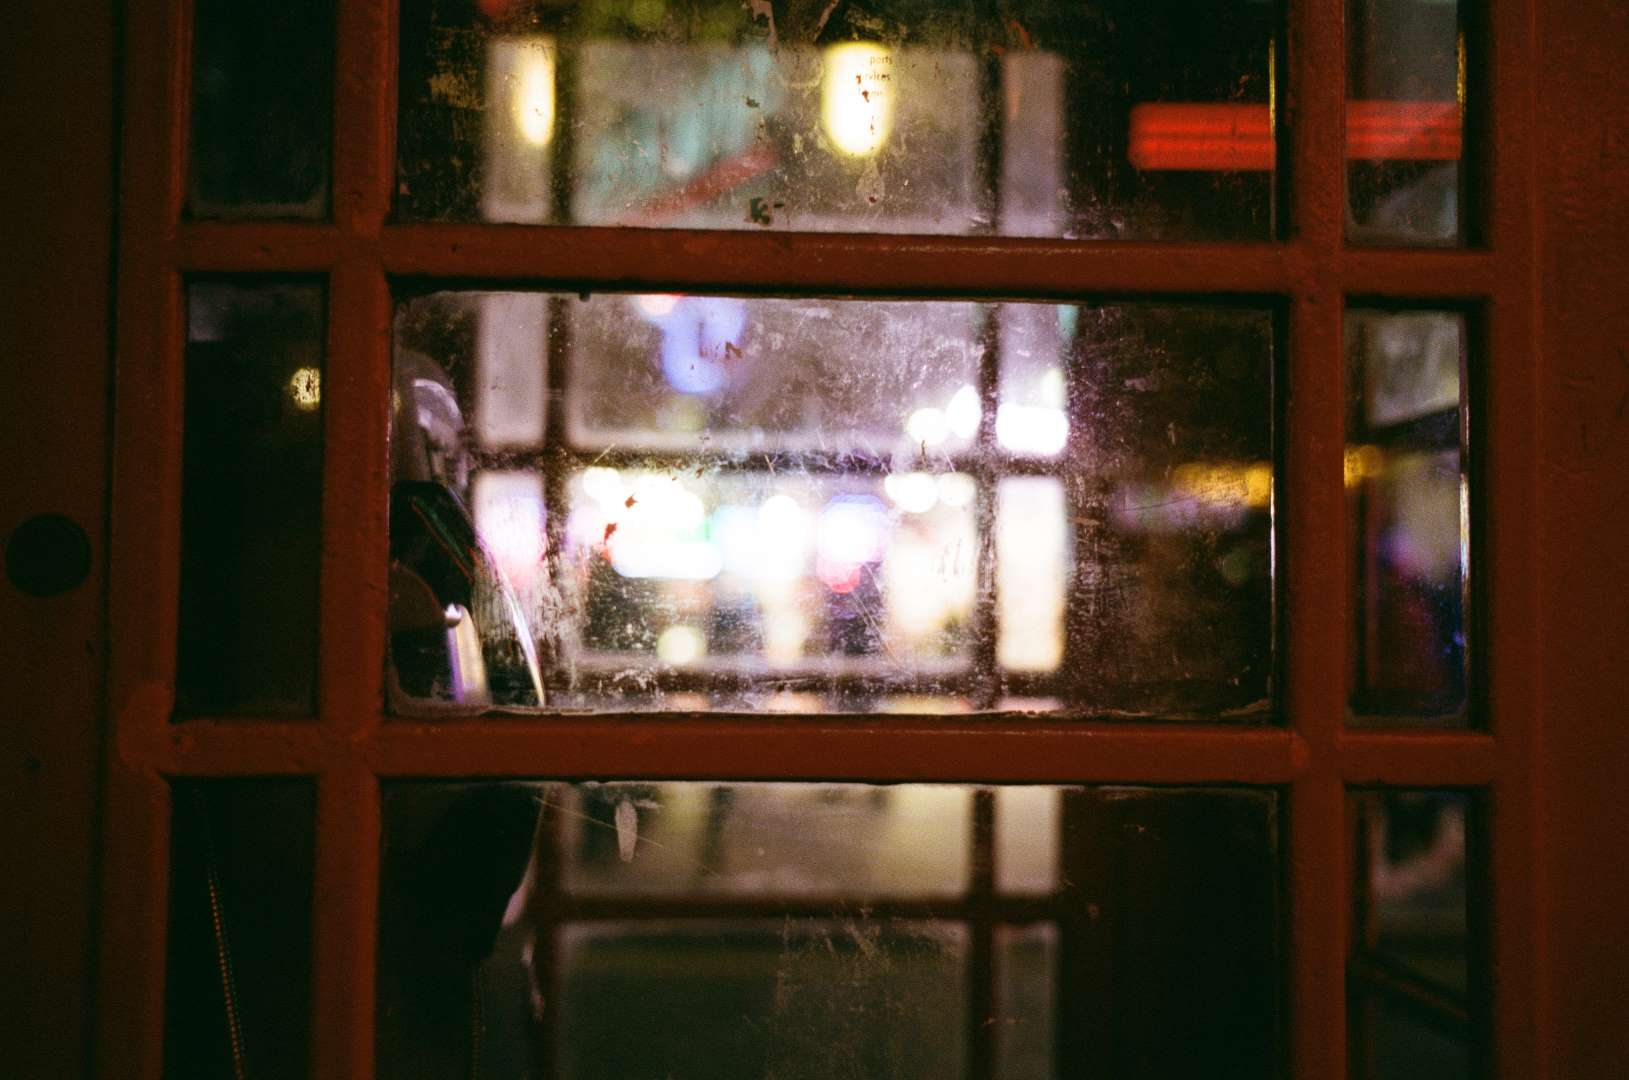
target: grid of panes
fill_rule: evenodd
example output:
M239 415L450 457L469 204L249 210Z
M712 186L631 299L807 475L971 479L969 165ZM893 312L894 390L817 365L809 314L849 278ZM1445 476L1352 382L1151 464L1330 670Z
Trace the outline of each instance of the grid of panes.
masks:
M132 26L131 144L177 167L135 171L126 193L121 348L133 360L121 388L121 460L155 464L158 498L127 483L116 494L117 517L155 528L126 530L115 552L114 625L172 641L179 561L172 542L182 500L169 469L182 459L168 403L179 400L178 270L193 275L329 273L329 355L323 369L324 476L321 635L314 723L226 723L232 710L201 709L163 737L172 701L131 691L174 681L174 657L127 650L113 661L119 730L139 769L113 774L109 838L109 881L146 879L162 872L169 777L316 774L313 1057L319 1072L338 1075L370 1064L381 779L395 776L494 775L841 777L1213 783L1287 787L1291 997L1296 1006L1291 1056L1299 1073L1339 1076L1343 1065L1341 992L1330 979L1345 949L1344 784L1505 786L1497 828L1519 837L1525 814L1521 773L1511 771L1525 717L1501 721L1501 746L1475 731L1416 738L1397 732L1342 732L1348 697L1328 674L1346 659L1343 576L1314 566L1340 548L1340 462L1326 460L1341 438L1338 379L1342 313L1327 293L1475 304L1507 288L1485 253L1342 252L1340 172L1353 152L1341 115L1381 126L1371 144L1411 162L1458 158L1442 140L1443 109L1341 109L1343 47L1334 5L1290 4L1286 41L1287 76L1290 233L1285 247L1206 245L1173 248L861 238L663 237L574 229L505 231L474 226L385 224L398 182L392 160L395 6L354 0L339 10L332 227L191 222L175 230L185 126L159 87L178 84L188 66L162 29L191 14L184 5ZM963 720L953 728L843 720L777 729L772 749L765 724L728 717L641 721L639 731L565 717L530 731L498 723L385 723L369 664L388 649L382 611L388 489L378 458L390 381L391 284L429 280L543 283L565 288L854 294L1012 296L1287 296L1284 477L1285 716L1292 728L1238 731L1127 728L1020 717L1008 727ZM110 906L108 984L124 991L162 971L163 916L139 903ZM157 1057L151 1006L108 1016L100 1039L105 1059L152 1073ZM1520 909L1519 842L1497 850L1496 890L1507 911ZM1494 938L1506 989L1524 979L1523 929L1507 926ZM1521 26L1521 3L1493 12L1502 31ZM1142 116L1147 139L1178 118L1158 111ZM1499 1001L1506 1035L1517 1015L1508 992ZM1457 70L1465 71L1463 36L1454 35ZM1232 118L1228 138L1257 139ZM1329 279L1304 276L1301 266L1327 267Z

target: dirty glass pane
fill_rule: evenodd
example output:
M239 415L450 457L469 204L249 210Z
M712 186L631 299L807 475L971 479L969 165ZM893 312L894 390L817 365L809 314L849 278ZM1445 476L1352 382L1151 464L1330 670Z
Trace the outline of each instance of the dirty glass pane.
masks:
M392 500L392 685L398 709L478 710L495 706L636 709L870 710L1071 709L1154 718L1265 719L1271 700L1272 317L1269 311L1215 306L995 304L601 294L585 297L445 291L406 299L398 306Z
M978 391L980 306L971 303L808 300L656 295L632 296L601 295L569 304L573 343L568 383L572 436L589 445L688 451L827 450L906 459L968 448L977 432L981 412Z
M967 788L948 785L903 786L663 783L659 784L583 784L555 791L562 843L561 880L566 889L590 895L838 895L854 901L884 895L959 895L967 886L972 794ZM638 849L638 859L620 858L630 843ZM1020 808L1010 815L1020 824L1030 821Z
M243 3L239 0L195 0L194 9L189 214L202 218L321 218L328 212L334 21L334 0L286 0L273 4Z
M1027 926L997 926L994 935L997 1017L994 1025L994 1080L1053 1080L1055 1055L1056 973L1058 961L1059 931L1055 924L1039 923Z
M1073 573L1068 598L1063 668L1075 672L1073 692L1088 706L1107 712L1263 719L1272 693L1272 319L1266 311L1192 306L1125 305L1079 308L1070 358L1069 408L1072 419L1065 478Z
M1278 860L1274 794L1247 790L1100 788L981 789L962 786L709 783L396 782L385 786L376 1031L380 1075L463 1078L477 1059L485 1075L560 1075L588 1078L960 1077L984 1038L1004 1078L1080 1075L1097 1061L1113 1062L1112 1076L1269 1076L1279 1053ZM1052 849L1042 858L1008 843L1015 835ZM994 831L970 828L981 811L995 814ZM971 867L994 864L994 891ZM973 1000L990 1001L991 1015L969 1018ZM1037 875L1038 863L1066 869ZM1002 869L1010 857L1030 868Z
M313 784L303 780L212 780L177 782L173 790L166 980L165 1076L177 1080L200 1077L269 1076L297 1078L308 1075L315 798Z
M323 290L317 285L248 285L201 282L188 288L182 536L177 687L177 711L195 714L309 714L314 707L322 477L322 380L325 324Z
M1480 919L1470 912L1467 853L1474 815L1473 799L1459 791L1396 790L1353 794L1359 891L1355 898L1353 948L1348 973L1355 1078L1468 1077L1476 1073L1472 1064L1486 1057L1483 1036L1484 977L1475 971L1471 927Z
M1464 242L1463 199L1465 75L1464 37L1458 0L1347 0L1348 86L1347 121L1348 195L1348 237L1355 243L1385 245L1452 245Z
M912 1080L936 1080L964 1075L965 933L960 927L861 914L840 920L816 919L660 922L618 921L584 923L564 929L559 946L562 990L558 1049L562 1076L583 1080L637 1076L715 1078L881 1076Z
M1465 351L1465 318L1454 312L1353 310L1347 313L1348 432L1346 464L1355 639L1350 703L1358 722L1466 724L1469 523L1462 374Z
M601 0L568 6L539 0L407 0L402 11L398 212L405 219L721 228L1181 239L1267 239L1272 232L1274 5L1256 0L1217 0L1196 20L1186 0L1102 0L1089 6L1057 0L1012 7L967 0L785 5L764 0Z

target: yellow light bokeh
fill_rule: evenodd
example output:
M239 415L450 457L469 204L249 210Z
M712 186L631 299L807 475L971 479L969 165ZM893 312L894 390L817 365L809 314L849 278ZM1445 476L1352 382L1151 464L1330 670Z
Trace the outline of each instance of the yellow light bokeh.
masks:
M1243 463L1222 461L1218 462L1193 462L1176 466L1171 473L1171 488L1179 495L1219 506L1246 506L1259 509L1267 507L1271 500L1273 476L1271 464L1266 462Z
M827 136L840 152L853 156L871 155L880 150L891 130L895 107L894 55L882 46L871 42L849 42L825 49L822 89L822 121Z
M295 406L303 411L313 411L319 407L321 399L321 371L314 367L302 367L295 372L288 383L288 389Z
M1376 478L1385 472L1386 464L1386 454L1379 446L1367 445L1347 446L1344 458L1344 473L1345 485L1349 488L1358 487L1364 480Z
M514 62L514 91L512 106L517 127L523 139L534 146L546 146L551 142L555 124L555 63L552 42L547 39L533 39L520 44Z

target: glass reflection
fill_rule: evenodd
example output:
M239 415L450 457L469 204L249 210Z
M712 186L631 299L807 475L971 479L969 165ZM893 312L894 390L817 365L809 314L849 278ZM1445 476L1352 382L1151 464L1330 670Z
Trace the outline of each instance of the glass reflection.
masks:
M1069 707L1160 718L1262 718L1271 697L1271 316L1239 308L868 301L615 294L587 297L446 292L404 300L397 318L392 643L399 709L546 705L597 709L930 710Z
M563 1077L602 1078L654 1075L677 1077L759 1077L881 1076L925 1080L965 1075L964 1042L945 1034L957 1031L965 1017L965 935L959 927L901 919L874 920L862 915L849 919L663 923L616 921L585 923L564 931L560 944L561 1017L560 1070ZM629 1016L628 1002L639 1002L638 1016Z
M196 715L309 715L315 706L323 448L324 290L318 285L199 281L188 286L181 570L176 683L177 713Z
M268 5L235 3L231 0L195 0L192 9L191 131L188 148L188 214L200 218L323 218L329 201L335 5L332 0L292 0Z
M1348 236L1357 243L1378 244L1450 245L1463 242L1462 201L1463 122L1466 90L1465 42L1457 0L1347 0L1348 81Z
M1353 795L1357 868L1353 947L1348 970L1353 1075L1361 1080L1423 1076L1470 1077L1483 1056L1480 976L1474 975L1467 856L1474 804L1464 792L1397 790Z
M994 939L998 977L995 1051L992 1075L999 1080L1051 1080L1054 1075L1056 988L1052 973L1058 964L1059 928L1047 922L1030 925L996 927Z
M385 787L377 1010L378 1062L383 1075L468 1076L473 1062L503 1075L668 1076L712 1080L772 1076L968 1076L973 1053L987 1054L1001 1077L1077 1075L1092 1061L1143 1062L1145 1077L1259 1076L1276 1061L1277 845L1273 793L1254 791L640 782L455 784L407 782ZM1056 1037L1091 1025L1090 1046Z
M1356 310L1347 313L1348 437L1346 456L1351 564L1356 592L1351 707L1359 721L1464 724L1467 687L1466 607L1469 534L1462 382L1464 319L1456 313Z
M1223 0L1194 21L1184 0L1106 0L1088 7L1051 0L1009 12L976 2L784 5L713 0L600 0L567 6L539 0L408 0L402 14L399 210L405 218L688 227L1180 238L1266 238L1271 224L1273 7L1253 0Z

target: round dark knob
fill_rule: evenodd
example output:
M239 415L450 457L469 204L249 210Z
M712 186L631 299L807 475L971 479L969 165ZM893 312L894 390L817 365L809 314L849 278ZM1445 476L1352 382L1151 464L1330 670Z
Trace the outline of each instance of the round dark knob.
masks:
M80 584L88 575L91 565L91 547L86 533L75 521L61 514L41 514L28 519L14 530L6 545L5 560L7 576L16 588L29 595L40 597L54 596L68 591Z

